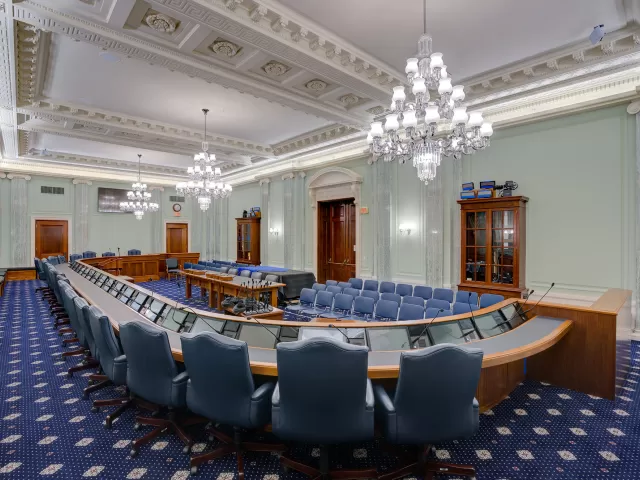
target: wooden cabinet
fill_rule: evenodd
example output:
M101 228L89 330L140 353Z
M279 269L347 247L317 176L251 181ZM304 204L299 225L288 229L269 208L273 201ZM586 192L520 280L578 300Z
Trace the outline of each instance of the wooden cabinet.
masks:
M498 294L507 297L521 297L525 289L526 231L526 209L527 197L515 196L486 199L458 200L461 207L461 281L457 288L467 291Z
M260 265L260 222L261 218L257 217L250 217L246 218L236 218L237 222L237 258L236 262L251 265Z

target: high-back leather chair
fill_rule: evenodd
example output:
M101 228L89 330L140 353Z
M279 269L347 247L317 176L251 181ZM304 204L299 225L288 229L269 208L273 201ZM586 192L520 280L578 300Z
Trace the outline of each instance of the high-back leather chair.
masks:
M48 260L52 265L56 265L60 264L59 258L56 256L50 256L49 255Z
M374 414L374 403L371 381L367 378L368 360L368 349L327 338L316 337L302 341L278 343L277 350L278 383L272 398L272 431L277 437L290 441L320 444L320 469L314 471L313 467L305 466L304 473L329 478L327 445L368 440L373 438ZM375 470L352 471L350 478L376 478ZM294 469L300 469L300 464L283 455L280 459L284 465Z
M85 258L95 258L96 256L96 252L92 251L85 251L82 253L82 257Z
M57 256L59 264L63 264L66 263L66 257L63 255L59 255Z
M184 453L189 452L192 441L178 422L175 409L185 407L188 376L185 372L180 373L172 355L168 337L166 331L148 322L142 321L132 321L120 325L120 340L128 363L127 378L127 386L132 393L146 401L161 406L169 407L169 416L165 421L157 418L135 417L138 425L151 425L155 427L152 432L132 442L130 454L134 457L138 453L140 446L149 442L163 431L168 430L179 435L185 444Z
M127 255L141 255L141 251L137 249L130 249L129 251L128 249Z
M220 456L235 453L240 477L244 476L242 451L268 451L267 445L257 446L253 443L242 443L242 429L255 429L263 427L271 421L271 397L275 387L275 382L267 382L256 388L250 368L248 349L246 343L211 332L204 332L196 335L185 334L181 336L183 356L189 379L187 389L187 405L191 411L217 423L232 426L234 433L233 438L215 428L209 431L225 445L208 453L191 458L191 474L196 473L199 465ZM274 445L272 451L284 451L284 445ZM224 368L211 368L212 365L224 366Z
M80 254L71 254L70 258L70 262L74 262L78 260L83 258L84 257Z
M103 252L102 255L102 257L110 257L115 256L115 253L113 252Z
M377 413L383 424L385 438L390 443L404 445L431 445L472 437L479 428L478 402L474 397L479 382L483 356L482 350L463 347L450 344L440 344L432 347L401 353L399 377L394 395L390 396L381 385L376 385L375 390ZM402 477L413 473L421 476L427 472L427 479L444 471L451 475L475 477L475 470L470 466L445 465L427 458L431 448L421 450L421 460L410 471L406 465L397 471ZM391 472L384 477L397 478Z

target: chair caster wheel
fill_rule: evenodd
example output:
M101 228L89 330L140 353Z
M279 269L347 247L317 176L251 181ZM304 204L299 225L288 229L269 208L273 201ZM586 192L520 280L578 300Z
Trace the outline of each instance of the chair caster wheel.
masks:
M73 373L72 372L68 372L67 374L67 378L71 378L73 377Z
M286 474L288 474L290 471L290 467L286 466L287 465L282 465L283 472Z
M182 450L183 453L185 454L189 454L191 450L191 445L185 445Z
M98 413L100 412L100 408L95 406L91 408L91 412L94 413Z
M213 442L215 440L215 436L213 435L209 435L208 437L208 441L211 442Z
M152 411L150 414L151 417L157 417L159 414L160 413L159 410L154 410L156 411Z
M112 422L109 416L105 420L105 428L107 429L111 429L112 425Z
M194 467L191 467L190 471L191 475L197 475L198 471L198 467L196 466L192 466Z
M60 355L59 358L60 361L64 361L65 359L66 358L62 355Z
M85 400L89 399L89 394L85 392L83 392L83 399Z
M133 427L135 431L136 429L136 431L139 430L140 430L141 426L139 423L135 423Z
M92 380L88 380L87 384L88 386L92 386L94 383L94 381Z
M130 456L132 457L136 457L138 453L138 450L134 449L131 449L130 452Z

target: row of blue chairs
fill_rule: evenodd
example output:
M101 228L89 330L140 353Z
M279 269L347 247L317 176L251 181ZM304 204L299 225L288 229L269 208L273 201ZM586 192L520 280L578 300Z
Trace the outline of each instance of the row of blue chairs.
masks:
M86 251L81 254L70 254L70 263L84 258L96 258L97 256L96 252L92 251ZM141 255L141 250L137 249L132 249L127 251L127 255ZM101 257L108 257L117 255L113 252L104 252Z

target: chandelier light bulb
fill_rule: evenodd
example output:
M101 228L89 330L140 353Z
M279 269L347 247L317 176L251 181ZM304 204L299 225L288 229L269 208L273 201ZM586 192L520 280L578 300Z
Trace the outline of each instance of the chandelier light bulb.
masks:
M425 123L430 124L437 123L440 119L440 115L438 110L438 106L433 105L426 107L425 116Z
M448 78L448 74L447 67L446 65L442 67L441 72L441 79L445 79Z
M393 94L392 101L395 102L399 101L403 101L407 98L406 97L404 86L397 86L393 88Z
M371 131L369 131L367 135L367 144L371 145L373 142L373 137L371 133Z
M416 128L417 126L417 121L416 114L415 110L408 110L404 112L403 117L403 126L405 129L410 128Z
M480 133L482 137L490 137L494 134L493 133L492 123L488 122L484 122L481 127Z
M407 60L407 64L405 68L405 72L409 75L414 75L419 72L417 71L419 70L418 63L418 59L416 58L410 58Z
M451 78L444 78L440 80L439 84L438 91L441 95L446 94L452 93L453 90Z
M371 130L370 132L373 137L382 137L384 133L381 122L373 122L371 125Z
M443 53L438 52L431 54L431 61L430 65L432 69L445 67L444 66L443 57Z
M471 127L480 127L482 126L484 121L481 112L475 111L469 114L468 126Z
M460 85L457 85L453 87L451 98L454 101L460 101L464 100L465 96L464 90L464 86Z
M214 173L215 176L221 176L221 169L218 167L216 167Z
M398 116L395 114L391 114L386 116L385 126L384 126L386 131L396 131L399 127Z
M427 87L424 78L419 77L415 79L414 80L412 89L412 93L415 95L423 94L427 91Z
M459 107L454 109L453 117L452 120L452 124L455 125L466 124L468 120L468 116L466 112L466 107Z

